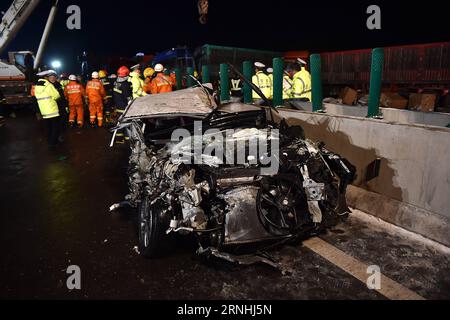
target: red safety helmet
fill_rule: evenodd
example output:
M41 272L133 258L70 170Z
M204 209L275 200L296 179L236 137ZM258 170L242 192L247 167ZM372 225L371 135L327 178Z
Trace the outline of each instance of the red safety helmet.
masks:
M123 66L119 68L117 72L119 77L125 77L129 76L130 72L130 70L125 66Z

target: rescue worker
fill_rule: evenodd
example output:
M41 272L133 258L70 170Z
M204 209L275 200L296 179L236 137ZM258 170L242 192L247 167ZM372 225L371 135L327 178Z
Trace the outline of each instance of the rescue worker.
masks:
M61 131L60 130L61 120L57 100L60 99L60 95L58 91L48 79L52 76L56 77L56 72L52 70L49 70L38 73L39 80L37 82L34 87L34 95L36 98L40 112L46 124L48 132L48 144L51 146L56 146L61 141L60 136Z
M131 82L133 91L133 97L134 99L147 95L144 91L144 81L140 78L141 73L139 69L140 64L133 66L132 69L133 70L129 75L129 81Z
M86 89L86 95L88 99L89 110L90 114L90 123L91 127L96 127L96 120L99 127L103 127L103 101L106 97L106 93L102 83L99 79L99 72L92 72L92 80L87 82Z
M67 128L68 116L68 104L64 94L64 89L61 84L58 80L56 73L55 74L51 74L48 78L48 79L53 85L59 93L60 97L57 101L58 106L60 115L61 123L61 129L64 130Z
M133 99L133 92L131 82L128 80L130 72L126 66L123 66L118 69L117 73L118 77L114 84L113 95L113 101L115 108L115 110L118 116L122 115L125 111L128 105ZM117 132L115 143L123 144L125 139L123 132Z
M256 85L261 91L265 97L269 99L271 95L272 91L272 88L271 81L268 75L266 75L263 71L266 67L263 63L259 62L254 63L255 69L255 74L252 78L252 83ZM262 105L264 104L264 100L260 97L256 91L253 91L253 97L254 103L258 105Z
M177 85L176 73L175 70L172 70L170 73L169 77L171 81L173 90L175 90Z
M123 114L130 101L132 100L133 94L131 82L128 80L130 72L128 68L123 66L118 69L117 73L118 77L114 84L113 93L113 101L115 109L118 114Z
M304 101L311 101L312 99L311 88L312 90L311 76L309 72L307 71L305 67L307 63L303 60L299 58L297 59L299 68L300 68L293 76L293 81L292 98L297 99Z
M107 72L104 70L100 70L99 72L99 76L100 80L102 83L106 93L106 96L104 102L104 109L105 123L110 125L111 121L112 103L112 96L113 88L112 84L110 80L107 76Z
M85 91L82 85L77 82L77 77L74 75L69 75L69 82L65 89L64 93L69 105L69 125L74 128L75 124L75 118L77 121L78 128L82 128L84 123L84 112L83 99L85 95Z
M60 83L63 90L64 90L67 85L69 84L70 80L68 78L68 74L64 72L60 76L59 83Z
M144 70L144 76L145 80L144 81L144 87L143 89L145 93L150 94L151 92L151 87L150 85L152 80L155 73L155 71L153 68L149 67Z
M241 102L243 96L242 87L242 83L240 78L237 74L233 72L231 78L231 87L230 91L231 101L234 102Z
M163 65L159 64L157 64L154 69L156 73L156 75L151 82L150 87L152 95L153 94L172 92L172 82L169 76L165 75L164 73L164 69Z

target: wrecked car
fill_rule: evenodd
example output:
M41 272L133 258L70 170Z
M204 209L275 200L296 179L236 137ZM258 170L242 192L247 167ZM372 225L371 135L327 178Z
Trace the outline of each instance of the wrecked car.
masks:
M195 235L198 245L198 254L211 255L233 261L233 248L259 243L267 245L303 239L327 229L347 217L350 211L346 203L346 188L355 178L355 168L346 160L326 149L324 145L306 139L301 127L287 125L286 121L275 121L275 109L237 103L219 104L210 89L202 86L158 95L152 95L137 99L129 105L115 130L124 130L128 136L131 150L128 173L129 181L129 192L124 203L138 209L139 252L146 257L156 257L165 249L168 238L176 234L183 236Z

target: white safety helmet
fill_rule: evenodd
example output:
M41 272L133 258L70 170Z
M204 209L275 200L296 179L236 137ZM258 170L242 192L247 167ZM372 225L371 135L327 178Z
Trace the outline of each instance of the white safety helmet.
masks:
M46 77L53 76L57 76L57 73L53 70L47 70L37 73L37 76Z
M267 73L272 74L274 70L272 69L274 68L267 68Z
M165 67L161 64L156 64L154 68L155 72L163 72L164 68Z
M99 77L99 73L97 72L93 72L92 75L93 80L94 79L98 79Z
M297 62L301 65L307 65L307 62L300 58L297 58Z
M69 77L69 80L72 81L76 81L77 79L76 75L71 74Z
M263 63L259 62L255 62L254 65L255 67L260 68L265 68L266 67Z

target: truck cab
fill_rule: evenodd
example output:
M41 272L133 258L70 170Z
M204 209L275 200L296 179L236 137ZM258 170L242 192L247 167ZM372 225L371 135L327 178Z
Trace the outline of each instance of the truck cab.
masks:
M17 105L28 104L32 102L31 89L33 78L33 68L34 56L31 51L19 51L17 52L9 52L8 57L8 61L0 61L0 90L4 98L4 104L13 105Z

